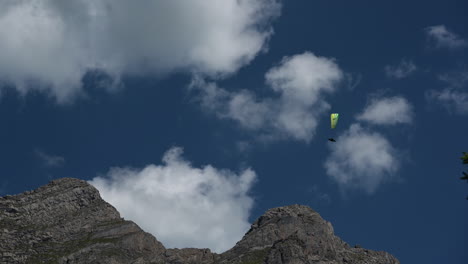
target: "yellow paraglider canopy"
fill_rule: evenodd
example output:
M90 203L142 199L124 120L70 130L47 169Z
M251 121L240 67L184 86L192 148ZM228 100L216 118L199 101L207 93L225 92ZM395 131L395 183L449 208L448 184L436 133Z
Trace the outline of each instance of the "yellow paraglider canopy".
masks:
M333 130L336 126L338 121L339 114L337 113L332 113L331 116L331 127Z

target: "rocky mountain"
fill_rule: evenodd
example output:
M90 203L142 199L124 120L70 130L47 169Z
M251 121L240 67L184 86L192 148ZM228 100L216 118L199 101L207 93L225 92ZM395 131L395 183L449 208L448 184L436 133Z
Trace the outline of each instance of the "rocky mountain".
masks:
M143 231L134 222L123 220L115 208L101 199L99 192L85 181L69 178L61 178L35 190L16 195L0 197L0 263L134 263L166 263L170 264L195 263L211 264L220 263L242 263L246 264L263 263L309 263L332 264L345 263L392 264L399 263L397 259L385 252L378 252L357 247L351 247L334 234L332 225L321 218L319 214L307 206L295 205L270 209L252 224L251 228L233 248L221 254L212 253L209 249L167 249L150 234Z

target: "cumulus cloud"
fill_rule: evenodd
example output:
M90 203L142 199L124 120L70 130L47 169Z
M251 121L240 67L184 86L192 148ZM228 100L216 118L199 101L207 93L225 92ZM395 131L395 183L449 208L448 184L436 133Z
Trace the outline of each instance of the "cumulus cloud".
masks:
M86 63L81 56L83 52L69 35L67 25L63 23L61 17L50 9L47 1L1 1L0 6L0 50L0 80L13 83L19 92L24 93L33 88L50 90L58 99L63 100L77 93L81 84L80 83Z
M219 253L231 248L245 233L249 228L248 216L254 200L248 194L256 178L256 174L252 170L247 169L237 174L228 170L221 170L208 165L201 168L194 167L187 161L182 158L182 149L174 147L165 153L162 165L149 165L142 169L120 168L113 168L104 176L95 177L90 183L98 189L103 199L116 207L123 217L134 221L146 231L151 233L167 247L186 247L209 248Z
M117 80L122 74L165 74L175 71L186 71L216 77L221 77L235 72L242 66L247 64L260 52L266 49L267 43L273 32L269 22L279 16L281 6L278 0L243 1L226 0L221 3L216 0L168 1L87 0L66 1L56 0L19 0L17 1L1 1L0 6L0 79L14 85L22 94L34 89L48 92L60 102L66 102L81 92L81 79L87 71L97 69L105 72Z
M345 133L337 138L338 144L329 144L331 152L324 165L327 173L343 190L354 189L358 189L363 190L370 194L374 193L380 185L392 179L399 168L400 164L396 151L391 145L385 137L378 133L366 130L358 124L353 124Z
M404 59L397 65L388 65L385 67L385 71L386 75L390 78L401 79L406 77L413 73L417 68L415 64L410 60L406 60Z
M468 43L467 41L456 34L450 31L443 25L435 25L437 26L432 26L425 29L427 35L429 39L436 47L441 48L445 48L454 49L464 47L466 47Z
M445 84L445 87L441 89L433 89L426 91L425 95L427 100L432 103L438 104L444 107L449 112L463 115L468 113L468 71L456 71L444 74L438 76L438 79Z
M402 123L411 123L413 117L413 113L411 104L404 98L399 96L394 96L396 97L381 98L373 101L366 107L362 113L357 116L358 120L380 125L392 125Z
M64 165L65 163L65 158L60 156L48 154L41 150L37 149L34 152L35 154L45 167L60 167Z
M259 98L253 93L247 90L231 92L220 87L216 84L207 82L199 78L193 80L191 87L200 91L200 101L202 106L211 111L215 112L217 117L234 120L244 128L250 130L259 132L270 138L290 138L308 142L313 138L318 122L319 116L331 108L323 98L324 94L335 91L338 83L342 80L344 75L333 59L317 56L309 52L305 53L285 58L279 64L268 71L265 76L267 84L277 96L269 98Z

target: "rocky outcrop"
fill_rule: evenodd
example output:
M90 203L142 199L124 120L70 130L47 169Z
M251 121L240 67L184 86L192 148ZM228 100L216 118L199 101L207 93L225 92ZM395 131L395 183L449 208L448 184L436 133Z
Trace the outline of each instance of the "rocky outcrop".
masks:
M167 249L150 234L143 231L135 223L122 219L114 207L102 200L97 190L86 182L78 179L61 178L35 190L12 196L0 197L0 263L159 263L201 263L205 264L226 263L315 263L329 264L348 263L390 264L399 263L397 259L385 252L378 252L361 248L353 248L334 235L331 224L322 219L319 214L308 207L299 205L276 208L269 210L255 222L243 238L233 248L222 254L216 254L207 249Z
M135 223L123 220L115 208L101 199L97 190L86 182L81 180L64 178L50 183L36 190L13 196L0 197L0 263L130 263L137 261L144 263L161 260L157 258L165 252L164 246L151 235L142 231Z
M241 241L236 244L232 249L224 253L222 262L227 263L242 263L253 259L260 260L266 263L318 263L322 264L349 263L361 263L390 264L399 263L397 259L385 252L378 252L361 248L352 248L335 235L331 224L323 219L319 214L307 206L297 205L282 207L270 209L256 221L254 223Z

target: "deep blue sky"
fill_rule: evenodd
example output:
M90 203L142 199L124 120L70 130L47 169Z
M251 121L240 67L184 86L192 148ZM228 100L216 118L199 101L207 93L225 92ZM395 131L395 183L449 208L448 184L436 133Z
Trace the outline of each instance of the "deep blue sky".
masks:
M468 46L439 47L429 40L427 27L442 25L462 40L468 40L468 5L466 1L284 1L279 17L272 22L274 33L268 43L268 49L229 77L216 81L220 85L231 91L246 89L256 93L259 98L270 94L265 84L265 73L285 57L309 51L316 55L335 59L340 68L360 82L351 90L345 82L337 92L324 96L332 108L320 115L316 133L310 142L287 139L259 142L257 133L244 129L232 120L219 118L201 108L188 88L191 78L190 74L182 71L161 77L152 74L124 75L121 80L125 87L117 91L108 92L96 87L102 76L90 72L82 78L83 88L87 95L65 104L59 103L45 93L35 90L22 95L17 92L14 85L3 85L0 100L0 119L3 125L0 131L0 194L14 194L36 188L55 178L72 177L88 180L108 172L111 167L126 167L142 168L149 164L160 164L163 154L173 146L184 147L183 157L196 168L209 164L216 168L238 171L248 166L256 172L257 181L249 192L255 202L249 218L250 223L269 208L297 203L310 206L333 224L336 234L351 245L359 244L366 248L390 252L403 263L466 263L468 240L468 186L458 179L464 168L459 158L462 151L468 151L468 112L453 110L449 101L445 104L429 98L428 90L440 91L450 85L439 77L449 73L460 76L467 73ZM338 137L346 131L372 99L393 96L403 97L412 105L413 115L411 122L394 126L373 126L362 122L361 126L384 136L399 153L400 166L390 181L380 184L375 192L369 194L361 189L343 190L326 172L324 164L330 153L329 112L340 112L340 120L334 136ZM386 65L397 65L404 59L410 61L418 68L403 78L391 78L384 73ZM59 157L56 166L47 166L39 153ZM468 77L456 89L465 94L464 105L468 104ZM241 151L237 146L240 141L249 144L248 150Z

